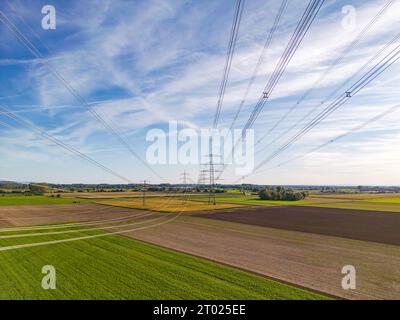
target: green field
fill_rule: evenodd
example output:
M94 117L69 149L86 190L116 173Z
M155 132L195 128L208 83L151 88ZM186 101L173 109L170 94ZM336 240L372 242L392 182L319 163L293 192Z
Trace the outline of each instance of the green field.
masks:
M67 204L76 202L87 203L92 201L83 199L65 198L61 198L45 196L32 196L10 195L0 195L0 206L23 205L51 204Z
M219 196L218 201L225 202L240 202L249 204L253 204L276 205L310 205L316 202L308 199L296 201L288 201L266 200L260 200L258 196L250 197L220 197Z
M381 195L379 199L377 195L365 198L359 198L359 195L354 195L354 198L350 197L353 195L346 195L343 199L338 197L344 196L342 195L337 195L338 199L331 196L315 196L313 195L303 200L297 201L286 201L264 200L260 200L257 196L251 197L219 197L217 201L226 202L238 202L250 204L271 206L269 205L283 205L308 206L328 208L350 209L359 210L381 211L390 212L400 212L400 197L395 198L387 196L386 197Z
M109 236L85 240L6 251L0 252L0 299L324 299L325 297L230 267L140 242L117 236ZM57 273L57 290L45 290L41 288L42 277L41 270L44 265L54 265ZM2 246L12 244L31 242L20 238L1 242ZM47 236L41 236L37 241L55 240ZM89 233L79 233L74 236L86 235ZM66 238L65 234L56 238Z

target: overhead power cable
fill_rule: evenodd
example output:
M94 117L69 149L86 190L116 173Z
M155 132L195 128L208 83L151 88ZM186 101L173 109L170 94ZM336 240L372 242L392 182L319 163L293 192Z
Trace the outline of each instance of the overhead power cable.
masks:
M392 5L396 0L389 0L373 18L358 34L349 45L344 48L341 53L329 66L317 79L314 83L288 110L255 144L256 146L260 143L276 129L282 122L286 120L289 115L299 106L301 102L309 96L322 82L333 69L335 67L340 64L343 60L352 50L358 46L360 42L364 39L369 31L374 27L377 22ZM317 108L313 108L305 118L306 118ZM303 119L300 120L303 121Z
M311 0L308 5L291 38L275 69L270 78L252 112L247 122L243 128L244 132L248 129L251 128L269 99L274 89L278 83L302 41L311 26L322 6L325 0Z
M16 37L38 60L41 63L47 67L50 71L61 83L73 97L77 100L79 104L83 105L98 122L110 133L119 141L122 146L126 149L137 159L155 175L163 181L167 181L160 175L141 158L133 149L126 140L126 139L121 136L116 129L115 129L94 110L90 105L58 71L52 67L52 66L34 45L23 34L16 25L12 23L8 17L0 10L0 20Z
M328 97L324 99L324 101L320 104L315 105L307 114L288 128L279 136L270 143L266 145L255 153L259 153L264 151L283 137L290 131L296 127L311 115L321 104L325 104L326 101L330 101L336 95L344 91L345 86L347 85L359 75L366 70L369 65L380 57L382 53L386 51L389 47L396 43L400 40L400 32L396 35L387 43L372 57L361 67L349 78L331 92Z
M223 75L219 90L219 98L218 98L216 110L214 118L213 127L214 129L217 128L224 99L227 84L229 77L232 61L236 45L237 38L244 6L245 0L237 0L236 5L233 22L232 26L228 45L226 55L225 66L224 64Z
M119 174L87 155L68 145L60 140L49 134L45 132L36 126L23 119L6 108L2 105L0 105L0 110L2 111L2 115L6 116L11 119L30 130L35 132L44 138L52 142L73 154L78 157L88 162L92 165L128 183L134 183L129 179Z
M246 135L246 130L250 129L256 120L265 104L271 95L294 55L315 19L325 0L310 0L289 41L281 57L268 81L262 94L252 111L247 122L243 127L242 140ZM224 165L218 177L219 179L228 165ZM239 138L234 144L233 151L240 142Z
M400 104L397 104L371 118L343 133L333 138L328 141L323 143L312 149L307 152L292 158L272 167L256 172L261 173L277 168L281 167L287 164L305 157L310 154L314 153L325 147L354 133L383 118L390 114L400 110Z
M346 93L340 95L306 125L293 136L289 140L260 163L256 167L253 173L254 173L263 166L288 148L312 129L332 113L345 104L350 99L359 92L380 75L393 64L400 59L400 43L369 70L357 81L344 92Z
M243 11L245 0L237 0L235 9L233 22L226 54L226 58L223 73L222 79L220 84L219 93L213 124L213 129L217 129L219 121L225 93L227 84L229 77L232 61L235 49ZM213 149L213 135L211 135L209 139L209 153L210 157L209 162L210 186L209 194L210 200L213 195L214 199L213 203L215 206L215 193L213 190L215 186L214 174ZM200 170L201 173L201 167Z
M259 70L264 61L266 52L267 52L280 23L282 17L287 7L288 0L283 0L279 8L272 27L269 32L263 48L260 55L257 63L251 76L247 86L243 97L235 114L229 129L232 130L234 127L238 117L246 101L250 91L259 72Z

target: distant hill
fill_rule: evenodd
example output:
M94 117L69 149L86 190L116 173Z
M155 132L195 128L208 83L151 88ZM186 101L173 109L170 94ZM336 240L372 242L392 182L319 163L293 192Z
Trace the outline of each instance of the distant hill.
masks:
M2 180L4 181L0 181L0 188L3 189L14 189L12 190L19 189L26 189L26 185L24 184L19 183L14 181L10 181Z

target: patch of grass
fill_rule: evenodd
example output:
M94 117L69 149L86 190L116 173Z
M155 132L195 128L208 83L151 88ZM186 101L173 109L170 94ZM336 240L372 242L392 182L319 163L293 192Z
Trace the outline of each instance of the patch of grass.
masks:
M355 194L353 193L351 194L313 194L312 196L316 198L340 199L351 200L362 200L381 199L392 198L396 198L400 199L400 194L396 193L359 193Z
M0 299L323 299L327 297L223 265L119 236L108 235L100 238L13 250L0 252ZM41 270L44 265L52 265L56 268L57 290L42 290L41 285L42 277ZM22 238L14 239L14 244L26 243ZM47 241L50 237L44 236L35 241Z
M87 203L92 201L82 199L68 198L61 198L46 196L26 196L16 195L18 196L10 195L0 195L0 206L23 205L27 205L50 204L67 204L76 202Z
M379 203L396 204L400 204L400 197L394 198L388 198L390 197L386 198L372 199L368 200L368 202L375 203Z
M151 210L162 212L184 212L205 211L212 210L225 209L237 207L242 206L239 204L218 203L215 205L210 205L205 201L193 201L189 200L185 201L184 199L156 197L157 198L147 198L144 205L142 199L134 199L134 198L123 200L116 200L98 201L95 203L106 205L130 208L138 209Z

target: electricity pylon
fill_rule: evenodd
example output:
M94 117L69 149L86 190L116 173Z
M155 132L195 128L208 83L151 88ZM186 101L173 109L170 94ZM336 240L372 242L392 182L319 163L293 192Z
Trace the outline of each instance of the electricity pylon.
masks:
M184 203L188 202L187 201L187 196L188 198L187 191L187 180L189 175L185 170L182 174L181 172L181 179L183 183L184 187L184 195L185 193L184 199Z
M208 175L209 192L208 203L210 205L216 205L216 195L215 197L216 189L216 180L220 180L216 177L216 173L220 173L222 171L218 169L215 168L224 164L219 162L219 160L217 164L214 160L214 158L218 157L222 157L211 153L207 156L209 159L207 162L202 165L205 166L205 169L201 170L201 174L203 172ZM206 179L208 178L204 177L206 181Z
M142 198L142 204L143 208L145 206L146 198L146 185L150 182L146 180L142 180L144 181L141 181L143 185L142 188L143 193Z

